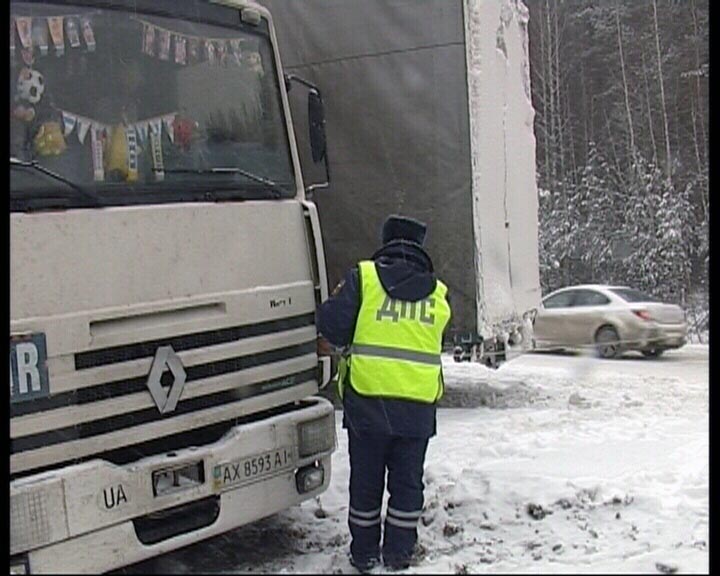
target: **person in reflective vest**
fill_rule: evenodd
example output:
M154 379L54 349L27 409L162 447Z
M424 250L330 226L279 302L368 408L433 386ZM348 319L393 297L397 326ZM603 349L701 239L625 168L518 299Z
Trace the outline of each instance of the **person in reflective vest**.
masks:
M348 521L352 539L350 551L352 564L364 572L381 561L391 568L403 568L409 566L416 548L418 523L423 507L423 469L429 439L436 434L436 405L444 390L441 360L443 335L451 316L447 286L436 277L431 259L423 247L427 225L414 219L392 215L384 222L382 234L383 245L372 257L348 271L329 299L321 305L317 323L320 334L319 354L339 352L341 356L338 374L338 390L344 406L343 426L347 429L351 472ZM386 470L389 499L382 531L382 507Z

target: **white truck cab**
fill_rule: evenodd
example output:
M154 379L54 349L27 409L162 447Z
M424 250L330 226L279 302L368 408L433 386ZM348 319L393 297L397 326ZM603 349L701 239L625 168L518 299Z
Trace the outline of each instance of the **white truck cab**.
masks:
M330 378L329 365L316 357L315 308L328 294L318 210L306 197L272 20L266 8L240 0L174 2L169 0L11 0L11 124L10 529L11 573L96 573L131 564L246 524L318 495L328 487L336 440L332 404L314 395ZM311 88L313 157L325 161L322 100Z

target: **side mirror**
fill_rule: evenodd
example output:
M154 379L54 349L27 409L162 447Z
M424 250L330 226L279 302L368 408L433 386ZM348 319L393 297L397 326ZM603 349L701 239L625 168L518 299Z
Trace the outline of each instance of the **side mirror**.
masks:
M324 106L319 91L311 90L308 96L309 135L313 162L318 163L324 160L327 152L327 145L325 129L325 121Z
M327 181L310 185L305 188L306 195L308 199L314 190L328 187L330 182L330 175L325 124L325 114L323 101L319 88L307 81L293 74L289 74L284 77L287 88L295 81L309 89L308 96L308 123L309 135L312 159L314 163L324 162Z

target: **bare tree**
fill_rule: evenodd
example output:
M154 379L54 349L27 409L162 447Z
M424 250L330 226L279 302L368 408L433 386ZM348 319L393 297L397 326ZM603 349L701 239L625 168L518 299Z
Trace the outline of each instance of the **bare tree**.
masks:
M671 153L669 129L666 105L664 83L662 69L662 59L660 47L660 36L658 27L657 10L657 0L653 0L653 16L655 40L657 54L658 74L659 80L664 127L666 154L666 175L668 180L672 183L672 158Z
M632 120L629 98L628 86L625 68L625 60L623 52L623 44L619 13L619 3L616 3L615 14L615 20L617 29L618 43L624 91L625 106L627 115L628 127L630 142L630 152L633 166L637 166L637 157L635 141L635 137Z
M645 61L644 51L641 51L641 55L643 75L647 106L647 110L649 133L652 147L653 157L653 164L656 165L658 161L657 147L654 132L652 114L648 77Z

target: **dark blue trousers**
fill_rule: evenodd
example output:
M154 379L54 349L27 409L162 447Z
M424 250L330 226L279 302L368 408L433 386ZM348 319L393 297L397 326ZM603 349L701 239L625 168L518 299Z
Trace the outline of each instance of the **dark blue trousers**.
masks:
M351 552L353 559L361 563L380 558L381 524L382 501L385 488L385 477L387 469L387 487L390 496L385 518L382 557L386 564L403 564L411 557L417 538L417 524L423 509L423 474L424 462L429 439L386 435L374 435L349 428L350 486L349 526L352 537Z

